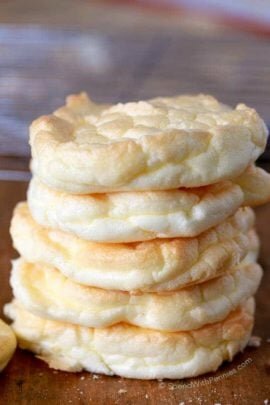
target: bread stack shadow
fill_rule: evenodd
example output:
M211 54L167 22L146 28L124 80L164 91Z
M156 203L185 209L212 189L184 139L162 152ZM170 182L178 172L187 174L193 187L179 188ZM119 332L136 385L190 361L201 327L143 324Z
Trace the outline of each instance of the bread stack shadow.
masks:
M216 370L226 360L231 360L236 353L244 349L250 337L254 320L254 296L261 280L262 270L257 262L259 246L252 207L270 201L270 175L253 164L265 148L267 135L265 124L255 111L242 104L232 109L209 96L182 96L108 106L95 104L84 93L67 98L67 104L50 115L35 120L30 129L33 177L30 183L26 202L19 203L15 209L11 225L12 240L21 257L12 263L11 282L15 300L5 306L5 314L9 317L21 348L31 350L53 368L69 371L87 371L140 379L185 378Z

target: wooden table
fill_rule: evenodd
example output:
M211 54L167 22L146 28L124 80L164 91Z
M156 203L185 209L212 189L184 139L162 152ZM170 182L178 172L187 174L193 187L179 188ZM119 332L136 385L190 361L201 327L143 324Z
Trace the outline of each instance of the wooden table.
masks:
M262 241L261 262L265 270L264 278L257 296L257 306L256 325L254 333L263 339L260 348L248 348L243 354L239 354L231 364L224 364L218 372L201 377L182 381L138 381L113 377L97 376L86 373L72 374L50 370L44 363L34 358L32 354L18 350L9 365L0 376L0 405L26 405L107 404L137 404L141 405L148 404L156 405L161 404L177 405L183 401L185 405L194 404L251 405L264 404L265 400L270 398L270 340L270 303L269 294L270 272L270 257L269 252L270 230L270 204L257 209L258 231ZM9 285L10 260L16 254L12 248L8 230L13 207L19 201L25 199L27 182L0 182L0 272L0 307L11 299L11 291Z

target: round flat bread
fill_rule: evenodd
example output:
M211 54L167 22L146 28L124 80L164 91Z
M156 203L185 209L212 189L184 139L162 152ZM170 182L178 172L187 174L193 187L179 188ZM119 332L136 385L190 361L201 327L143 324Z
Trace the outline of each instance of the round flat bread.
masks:
M10 327L0 319L0 371L1 371L5 368L12 356L16 348L16 339L15 335Z
M137 243L113 244L104 244L87 241L61 231L40 226L32 218L26 203L19 203L15 209L11 225L11 234L14 246L25 259L30 262L44 264L56 268L69 278L80 284L107 289L119 289L127 291L167 291L176 290L195 283L199 283L221 275L238 265L248 255L252 255L254 262L257 258L259 243L258 238L254 229L254 212L249 208L240 208L236 214L217 226L194 238L160 239Z
M118 191L175 189L181 187L197 187L211 184L238 176L262 153L266 144L267 134L266 125L254 110L241 103L234 109L220 103L212 97L204 95L188 96L179 96L171 98L158 98L151 100L106 106L94 104L85 93L67 97L67 104L51 115L42 117L33 122L30 129L30 141L33 159L32 168L35 174L47 185L60 190L73 193L96 193Z
M13 262L13 267L11 277L11 284L14 295L28 311L43 318L61 321L88 327L99 328L111 326L122 322L140 327L164 331L188 331L223 320L233 310L256 292L262 276L262 271L259 265L254 263L240 265L232 272L210 281L175 292L165 293L144 293L132 294L125 292L113 290L105 290L82 286L73 282L51 267L28 263L22 259Z
M43 226L61 230L72 233L82 239L90 240L98 242L115 243L149 240L157 238L194 237L210 228L219 224L235 212L241 206L253 206L270 200L270 174L258 168L251 167L241 176L233 182L229 181L210 186L197 189L185 189L155 192L139 192L112 193L99 195L95 194L84 196L56 192L44 185L35 178L31 181L28 193L28 202L31 213L36 221Z
M229 315L224 321L204 327L194 331L169 333L153 331L124 324L120 324L109 328L95 329L76 326L69 324L46 320L35 316L28 312L17 302L13 302L5 307L5 312L13 321L13 327L18 337L20 347L34 352L41 359L47 362L50 367L67 371L78 371L85 370L96 373L111 375L115 374L123 377L132 378L149 379L164 378L177 379L197 376L201 374L217 370L224 360L232 360L233 356L245 347L250 337L254 318L254 301L252 298Z

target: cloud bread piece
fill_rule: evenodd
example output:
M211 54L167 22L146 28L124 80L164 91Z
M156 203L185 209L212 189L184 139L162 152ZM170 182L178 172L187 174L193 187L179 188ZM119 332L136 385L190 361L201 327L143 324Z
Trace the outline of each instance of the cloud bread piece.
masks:
M107 289L119 289L129 291L165 291L176 290L192 284L202 282L223 274L240 263L248 255L253 255L253 262L257 259L259 241L254 228L255 217L251 208L242 208L224 222L195 238L159 239L144 242L120 244L104 244L86 241L70 234L58 230L45 228L37 224L31 216L26 203L19 203L15 209L11 224L11 233L14 246L25 259L30 262L43 264L55 267L66 276L76 282L82 284Z
M37 178L32 179L28 193L28 201L30 210L35 220L43 226L58 229L72 233L83 239L99 242L115 243L140 241L158 238L193 237L218 224L234 213L241 206L262 204L270 200L270 175L261 169L253 166L238 178L233 181L222 182L215 185L194 189L184 189L154 192L132 192L84 195L74 195L57 192L41 183Z
M196 329L208 324L223 320L228 314L248 298L255 294L261 279L262 271L259 265L254 263L240 265L232 272L210 281L174 292L166 293L143 293L131 294L126 292L114 290L105 290L82 286L68 279L55 269L51 267L28 263L22 259L14 260L11 276L11 284L14 295L27 310L43 318L61 321L88 327L100 328L107 327L123 322L140 327L166 331L186 331Z
M16 338L14 333L12 329L5 323L0 319L0 371L1 371L5 368L12 356L16 348Z
M56 189L71 193L99 193L121 191L163 190L184 187L197 187L211 184L238 176L265 150L267 135L266 126L255 110L239 103L235 109L220 103L213 97L206 95L187 95L105 106L93 103L84 93L67 97L66 105L50 115L41 117L32 123L30 130L30 143L33 157L32 170L46 184Z
M119 324L110 328L94 329L76 326L71 324L42 319L26 311L17 300L5 306L5 312L13 321L13 328L18 338L20 347L34 352L41 359L48 363L50 367L62 370L77 372L83 370L110 375L118 375L122 377L145 379L156 379L160 378L177 379L192 377L216 370L226 360L231 361L236 353L243 350L249 340L254 320L254 299L250 298L221 322L205 326L198 330L187 332L160 332L136 327L125 324Z

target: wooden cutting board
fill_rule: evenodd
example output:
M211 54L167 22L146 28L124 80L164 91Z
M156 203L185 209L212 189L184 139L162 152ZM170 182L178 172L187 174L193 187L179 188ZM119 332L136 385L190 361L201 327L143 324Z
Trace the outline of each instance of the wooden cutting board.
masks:
M259 348L247 348L244 353L236 356L232 363L224 364L217 373L208 374L199 378L195 378L182 381L178 380L170 381L143 381L102 376L85 373L72 374L49 369L44 363L37 359L29 352L18 350L11 362L0 376L0 405L40 405L115 404L153 404L212 405L216 404L227 405L257 405L270 403L270 307L269 291L270 275L270 204L257 209L258 231L262 241L261 262L265 270L264 278L257 296L257 310L256 325L254 333L263 339ZM11 291L8 283L10 267L10 261L16 254L12 248L8 231L12 210L17 201L25 199L26 182L0 182L0 308L11 299Z

